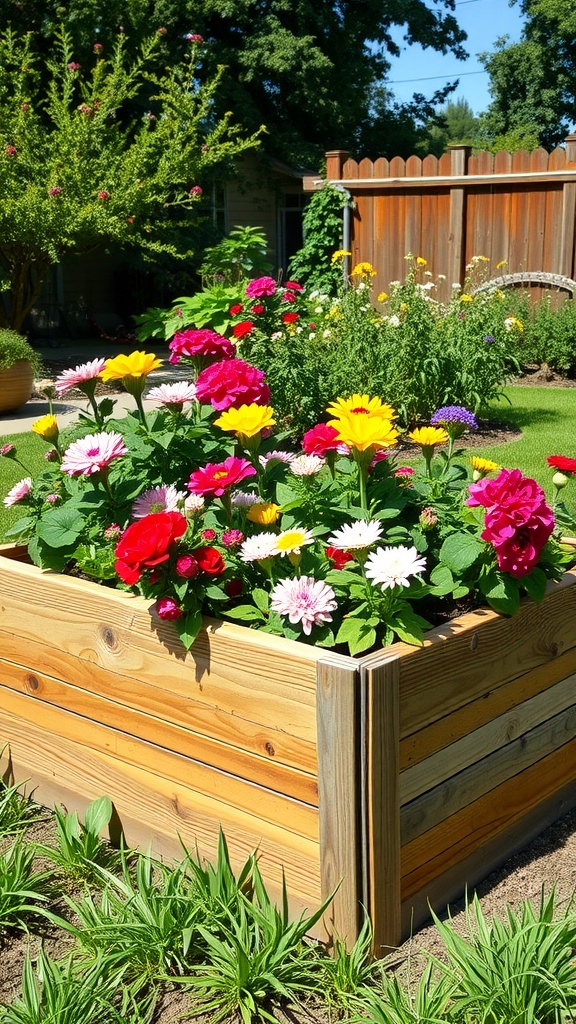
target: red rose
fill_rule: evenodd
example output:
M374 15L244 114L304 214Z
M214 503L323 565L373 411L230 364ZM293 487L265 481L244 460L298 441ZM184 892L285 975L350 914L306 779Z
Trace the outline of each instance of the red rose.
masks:
M217 576L222 574L226 568L224 560L218 550L212 547L208 546L196 549L192 553L198 564L200 570L211 576Z
M199 375L196 382L196 392L199 402L210 402L214 408L221 410L253 403L266 404L271 396L263 372L240 359L229 359L205 368Z
M178 512L163 512L153 513L130 525L126 530L115 548L116 561L115 570L123 581L128 584L133 584L139 581L144 570L158 565L168 560L172 546L187 530L187 519Z
M184 613L180 606L170 597L158 599L156 610L159 618L165 620L174 621L182 617Z

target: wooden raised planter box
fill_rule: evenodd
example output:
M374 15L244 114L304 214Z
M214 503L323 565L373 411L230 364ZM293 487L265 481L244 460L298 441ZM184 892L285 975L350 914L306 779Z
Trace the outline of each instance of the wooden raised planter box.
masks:
M395 944L428 915L428 901L438 908L476 882L576 802L576 572L553 584L541 606L528 601L513 619L481 608L433 631L421 650L400 643L358 660L210 619L187 657L170 625L152 618L147 601L89 583L40 571L26 562L23 549L5 548L0 556L0 744L6 776L27 784L39 800L82 810L92 798L109 793L128 842L166 855L179 854L178 838L213 858L220 826L225 830L233 861L240 863L257 846L264 876L273 891L279 888L283 867L295 911L313 908L340 883L325 926L353 940L367 906L374 924L376 949Z

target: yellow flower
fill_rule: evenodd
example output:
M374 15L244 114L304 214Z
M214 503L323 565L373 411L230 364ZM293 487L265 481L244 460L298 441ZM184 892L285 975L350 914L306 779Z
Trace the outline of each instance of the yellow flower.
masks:
M334 265L340 260L352 256L351 252L346 250L340 249L335 251L332 255L331 260L331 264Z
M424 258L420 256L418 256L415 261L417 266L427 266L428 261Z
M496 264L496 269L498 270L502 269L508 265L508 261L506 260L502 260Z
M383 290L377 297L377 301L382 302L383 302L387 301L389 297L387 293Z
M247 519L259 525L268 525L276 523L280 514L280 507L272 502L263 502L253 504L249 509L247 515Z
M328 425L337 430L338 434L337 440L351 447L363 452L371 448L378 449L396 446L399 434L390 419L381 415L350 412L341 418L329 421Z
M473 456L469 459L474 470L478 472L479 474L484 475L490 472L500 469L499 465L491 460L476 456Z
M120 355L107 360L104 368L99 375L104 382L115 380L122 380L126 378L144 378L152 371L162 366L162 361L153 354L136 351L128 355Z
M382 418L394 419L397 416L392 406L384 403L377 397L371 397L366 394L355 393L349 399L338 398L327 407L327 413L339 418L348 416L350 413L370 415L375 414Z
M477 263L481 262L485 263L489 263L490 261L488 257L481 255L476 255L471 258L471 262L473 263Z
M313 543L314 538L311 532L306 529L296 527L280 533L276 539L274 546L275 551L280 554L299 554L301 547Z
M376 271L373 267L369 262L360 262L351 270L351 276L376 276Z
M408 309L409 308L407 303L403 302L400 305L400 311L402 312L406 312Z
M223 430L236 433L238 437L251 438L256 436L266 427L274 425L276 421L273 419L274 409L254 403L249 405L243 405L237 408L228 408L213 422Z
M433 447L445 443L448 439L447 431L442 428L430 426L416 428L407 435L410 439L423 447Z
M58 437L59 433L59 429L56 416L51 414L47 414L35 422L30 429L44 439L51 442L55 441Z
M471 295L463 293L460 297L460 301L462 302L469 303L473 302L473 298Z

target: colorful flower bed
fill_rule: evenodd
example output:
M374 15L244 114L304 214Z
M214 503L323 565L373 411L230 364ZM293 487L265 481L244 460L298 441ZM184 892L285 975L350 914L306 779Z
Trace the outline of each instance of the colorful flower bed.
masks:
M305 433L297 449L286 433L275 434L276 416L264 373L238 356L235 342L215 331L190 329L176 333L170 344L170 362L191 364L191 380L146 389L148 375L162 363L154 354L139 352L80 365L59 375L53 390L60 396L75 386L85 393L90 408L73 431L62 435L51 411L32 427L48 443L46 471L34 481L27 475L4 497L4 505L22 504L24 515L8 533L25 541L35 564L58 571L79 573L112 586L131 587L155 602L159 618L173 620L184 645L190 648L200 628L202 612L240 621L263 631L357 654L399 639L419 645L437 607L464 600L469 607L486 602L499 612L514 613L523 591L540 600L550 579L558 579L569 562L552 510L537 482L482 459L472 459L473 481L457 444L466 432L477 428L475 414L455 404L437 409L429 424L408 431L408 438L422 450L423 470L400 465L397 411L376 395L356 394L338 397L327 408L325 418ZM272 296L281 310L295 301L300 285L291 281L280 291L271 277L250 281L245 292L251 303ZM135 412L116 420L110 399L96 400L96 381L120 381L135 400ZM551 456L555 497L576 471L576 459ZM5 444L2 455L18 460L16 448ZM144 411L144 396L158 404L153 411ZM564 530L567 520L563 506L555 502Z

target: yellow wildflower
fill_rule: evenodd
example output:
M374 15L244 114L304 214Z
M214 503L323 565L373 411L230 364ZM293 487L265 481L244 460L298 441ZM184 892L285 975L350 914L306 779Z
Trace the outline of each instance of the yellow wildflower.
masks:
M489 263L490 261L488 257L481 255L476 255L471 258L471 262L473 263L477 263L481 262L485 263Z
M283 532L278 535L274 544L274 551L280 554L299 554L302 547L309 544L313 543L314 538L311 532L303 528L295 527L291 529Z
M339 418L347 416L352 413L355 414L366 414L370 415L375 414L382 418L394 419L397 416L392 406L384 403L377 397L371 397L366 394L355 393L349 399L338 398L327 407L327 413Z
M433 447L445 443L448 439L447 431L442 428L431 426L417 427L407 435L410 439L423 447Z
M506 260L502 260L496 264L496 268L497 270L501 270L502 269L508 265L508 261Z
M406 312L408 309L409 308L407 303L403 302L400 305L400 311L402 312Z
M351 276L376 276L376 271L373 267L369 262L360 262L351 270Z
M504 325L505 329L509 332L515 329L520 333L524 333L524 328L522 322L517 318L513 316L509 316L504 321Z
M253 403L249 405L242 405L237 408L228 408L213 422L222 429L235 433L240 438L251 438L256 436L266 427L272 426L276 422L273 417L274 410L270 407Z
M343 249L340 249L335 251L332 255L331 260L331 264L334 265L339 261L351 256L351 252Z
M147 376L150 372L162 366L162 361L153 354L136 351L128 355L119 355L106 361L105 366L99 375L104 382L115 380L124 380L128 378L140 379Z
M427 266L428 261L424 258L420 256L417 256L415 261L417 266Z
M341 418L329 421L328 425L337 430L338 434L337 440L353 448L363 452L371 448L378 449L387 448L395 446L399 435L390 418L375 414L356 413L351 412Z
M247 515L248 520L259 525L270 525L276 523L280 514L280 506L270 502L259 502L250 506Z
M470 295L465 293L460 296L460 301L462 302L469 303L473 302L473 297Z
M474 470L481 476L483 476L490 472L500 469L499 465L491 460L476 456L470 457L470 462Z
M47 414L36 421L31 427L32 431L44 439L50 442L54 442L58 437L59 433L59 429L56 417L51 414Z
M385 291L381 291L377 297L377 301L382 302L383 302L387 301L389 297L387 293Z

